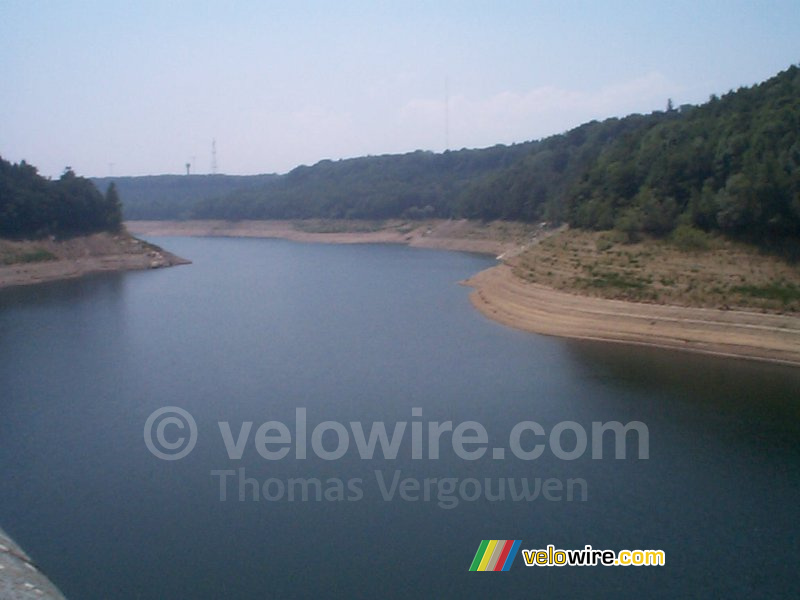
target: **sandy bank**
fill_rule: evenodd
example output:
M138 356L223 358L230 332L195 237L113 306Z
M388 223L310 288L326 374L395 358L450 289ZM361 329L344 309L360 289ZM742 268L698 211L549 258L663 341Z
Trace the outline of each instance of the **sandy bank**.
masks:
M578 295L527 282L514 275L510 265L502 264L477 274L465 283L475 288L470 300L484 315L509 326L540 334L645 345L727 356L765 360L800 366L800 317L735 310L724 310L641 303ZM497 222L485 224L462 220L440 220L421 223L397 221L388 221L371 227L358 222L222 221L135 221L126 223L129 231L141 235L164 236L215 236L279 238L305 242L349 244L356 243L395 243L413 246L484 253L510 258L532 247L555 232L530 225ZM308 231L314 228L324 231Z
M509 265L500 265L481 272L464 283L476 288L470 297L474 306L487 316L509 326L536 333L574 338L640 344L719 355L765 360L800 366L800 317L739 311L680 307L629 302L581 296L560 291L524 281L514 275Z
M540 227L528 224L495 222L486 224L463 219L459 220L435 220L420 222L391 220L372 226L364 222L350 221L312 221L304 222L260 220L240 221L207 220L189 221L126 221L127 230L136 235L161 236L207 236L277 238L305 242L345 244L368 243L393 243L419 247L463 251L489 254L493 256L520 251L543 232Z
M126 234L97 233L93 235L61 241L47 239L34 241L18 241L0 240L0 268L0 288L21 285L28 285L48 281L72 278L95 272L151 269L183 264L190 262L153 245L136 239ZM13 264L2 264L17 259ZM30 258L38 255L40 259L34 260Z

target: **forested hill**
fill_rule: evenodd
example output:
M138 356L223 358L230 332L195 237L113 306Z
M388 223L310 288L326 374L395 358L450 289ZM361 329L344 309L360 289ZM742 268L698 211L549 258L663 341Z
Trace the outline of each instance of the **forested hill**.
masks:
M536 142L477 150L464 150L439 154L420 151L402 155L373 156L335 161L324 160L313 166L301 166L284 175L231 176L208 175L95 178L99 187L115 181L122 198L125 219L182 219L205 218L249 219L355 218L376 219L400 216L420 217L452 215L454 210L453 201L461 196L468 185L488 174L510 166L529 153Z
M763 83L725 94L697 107L687 105L653 113L587 123L570 131L537 142L437 154L426 152L322 162L310 167L299 167L286 175L265 177L263 181L243 181L236 191L206 187L181 195L173 190L174 180L153 180L149 194L123 195L126 218L202 218L253 219L435 217L563 221L575 226L598 229L617 227L633 237L641 231L663 236L680 224L747 237L755 241L797 239L800 231L800 69L794 66Z
M36 168L23 161L16 165L0 158L0 237L13 238L38 238L50 235L58 237L68 237L102 231L117 231L121 225L121 206L114 184L110 185L102 195L90 180L76 175L69 167L58 180L50 180L39 175Z
M644 116L639 115L587 124L562 135L545 139L533 152L518 163L475 184L457 205L462 215L485 218L548 219L590 229L619 228L632 237L640 231L662 236L680 225L720 231L759 243L796 243L800 235L800 69L794 66L763 83L711 99L700 107L686 106Z
M155 176L121 177L96 177L91 179L99 189L105 189L110 183L114 183L123 201L125 219L175 219L192 218L198 202L228 196L266 185L277 176L270 175L237 176L225 175L159 175Z
M794 66L764 83L726 94L697 108L666 115L657 125L645 128L633 135L619 137L581 174L565 199L565 216L573 225L605 229L612 225L638 228L655 233L664 233L683 222L705 229L716 229L753 238L800 236L800 69Z

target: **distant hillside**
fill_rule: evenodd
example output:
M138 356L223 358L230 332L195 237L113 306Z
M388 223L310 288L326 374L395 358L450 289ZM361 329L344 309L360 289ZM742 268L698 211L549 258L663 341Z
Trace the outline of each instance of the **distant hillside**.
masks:
M507 147L501 145L481 150L464 150L439 154L420 151L402 155L374 156L336 161L324 160L311 167L301 166L284 175L232 176L216 175L125 177L94 178L100 187L114 181L120 190L125 219L188 219L205 218L250 219L354 218L371 219L403 216L410 218L453 215L452 199L460 196L468 185L487 174L509 166L530 152L536 142Z
M564 220L574 226L592 229L618 228L633 241L641 231L656 235L666 235L679 225L722 232L762 244L797 243L800 232L800 69L794 66L762 84L713 98L701 107L685 106L645 116L637 115L584 125L567 133L544 140L523 160L478 182L456 204L461 214L469 217Z
M121 205L114 185L109 185L104 196L88 179L77 176L69 167L58 180L52 181L39 175L36 168L23 161L18 164L13 164L0 158L0 237L13 238L39 238L47 236L66 237L104 231L117 231L121 224Z
M301 166L263 186L215 200L196 203L193 214L195 218L303 219L308 218L382 219L395 217L422 218L454 215L453 200L460 197L471 183L488 174L507 167L529 153L536 143L507 146L498 146L482 150L464 150L439 154L421 151L400 155L374 156L336 161L325 160L311 167Z
M121 190L126 218L151 219L219 218L224 219L384 218L465 217L488 220L553 221L591 229L617 229L633 241L641 232L664 236L677 227L717 230L764 245L796 246L800 231L800 71L795 65L762 84L725 94L697 107L687 105L653 113L587 123L570 131L535 142L437 154L426 152L322 162L297 168L285 175L244 178L183 177L115 179Z
M615 226L628 231L641 230L655 234L666 234L679 224L693 225L704 230L718 229L726 233L760 242L777 239L797 239L800 235L800 69L794 66L762 84L732 92L696 108L667 115L657 124L631 135L619 136L580 177L565 199L566 219L574 225L599 229Z
M163 175L157 176L91 178L98 188L103 189L111 183L115 184L123 202L124 218L129 219L174 219L191 218L197 203L220 198L255 187L266 185L277 177L276 175L236 176L224 175Z

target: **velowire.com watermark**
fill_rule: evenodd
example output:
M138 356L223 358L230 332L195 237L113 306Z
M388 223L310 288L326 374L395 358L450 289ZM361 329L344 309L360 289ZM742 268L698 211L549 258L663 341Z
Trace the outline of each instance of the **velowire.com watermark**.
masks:
M483 499L493 502L526 502L541 501L560 502L586 501L588 497L588 483L582 478L569 478L564 481L557 478L481 478L433 477L421 478L405 476L399 468L392 471L373 470L373 480L367 482L362 478L327 478L305 477L283 479L272 477L264 479L248 476L245 468L213 470L209 474L218 481L219 501L310 502L357 502L364 498L364 485L369 482L383 501L431 502L444 509L454 509L463 502L473 502Z
M150 414L144 425L144 440L149 451L155 456L163 460L178 460L187 456L193 449L197 441L197 426L193 417L184 409L172 406L168 406L158 409ZM168 425L178 429L182 434L173 437L168 441L164 432Z
M292 426L274 419L257 425L252 421L216 421L217 429L228 461L241 461L247 452L254 452L264 461L279 461L289 457L301 461L312 455L328 462L350 456L366 460L381 459L389 462L408 455L413 460L438 460L447 452L464 461L475 461L485 458L495 461L511 458L532 462L547 453L560 460L573 461L588 455L594 460L605 459L604 450L610 437L613 444L613 459L620 460L632 457L643 460L649 459L649 430L643 422L594 421L587 428L575 421L561 421L548 430L533 420L517 422L510 430L503 445L490 445L488 430L478 421L422 421L422 408L411 408L411 421L396 421L389 426L383 421L373 422L366 427L359 421L342 422L326 420L310 426L306 408L297 408ZM375 487L384 501L435 502L440 508L455 508L459 503L484 499L490 501L587 501L589 484L582 478L571 479L446 477L424 478L409 477L396 469L391 471L374 470ZM220 501L360 501L364 496L364 478L321 478L309 477L259 479L241 468L210 469L210 476L217 486ZM160 460L175 461L188 457L198 442L198 427L192 415L182 407L168 406L156 410L148 416L144 426L144 441L149 451Z

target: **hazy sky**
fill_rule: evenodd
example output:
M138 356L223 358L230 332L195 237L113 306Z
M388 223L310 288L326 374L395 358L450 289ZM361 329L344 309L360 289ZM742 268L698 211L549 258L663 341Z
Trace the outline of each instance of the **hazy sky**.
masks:
M85 176L181 173L189 161L196 173L210 172L212 139L216 139L218 172L237 174L284 172L299 164L371 154L478 147L529 140L564 131L587 120L663 109L669 97L675 104L704 102L710 94L757 83L800 61L800 1L526 1L355 2L249 1L206 2L97 0L91 1L0 0L0 155L15 162L24 159L54 177L68 164Z

